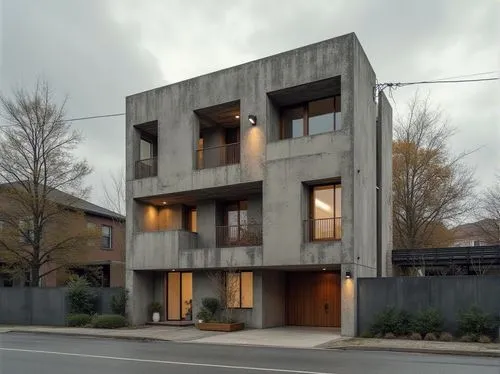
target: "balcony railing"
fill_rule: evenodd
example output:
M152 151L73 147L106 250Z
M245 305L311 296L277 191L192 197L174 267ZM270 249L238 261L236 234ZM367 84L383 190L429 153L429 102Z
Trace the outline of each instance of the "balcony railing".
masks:
M341 217L337 218L315 219L304 220L304 242L318 241L322 241L341 240L342 230Z
M240 143L233 143L231 144L227 144L222 146L210 147L196 150L196 163L197 169L211 168L221 166L240 163Z
M224 247L255 246L262 245L262 224L244 224L246 225L226 226L216 226L216 244L217 248Z
M138 179L157 176L157 157L146 159L136 161L135 170L135 178Z

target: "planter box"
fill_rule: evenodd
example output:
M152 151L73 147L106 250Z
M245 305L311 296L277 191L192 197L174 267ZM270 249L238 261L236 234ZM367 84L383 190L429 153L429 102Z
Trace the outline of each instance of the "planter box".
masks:
M196 325L200 330L209 331L229 332L243 330L244 328L244 323L223 323L211 322L209 323L199 323Z

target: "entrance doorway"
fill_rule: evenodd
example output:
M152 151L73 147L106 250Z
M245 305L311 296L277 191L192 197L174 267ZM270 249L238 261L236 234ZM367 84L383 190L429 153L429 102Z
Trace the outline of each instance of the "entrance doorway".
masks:
M183 320L188 321L192 320L192 272L168 272L165 276L165 319L168 321L179 321Z
M341 298L340 285L340 274L331 272L287 272L286 291L286 325L325 327L340 327Z

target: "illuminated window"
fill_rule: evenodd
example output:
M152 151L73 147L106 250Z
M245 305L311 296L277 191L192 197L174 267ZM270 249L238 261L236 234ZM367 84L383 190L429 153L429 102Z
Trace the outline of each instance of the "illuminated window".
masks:
M226 303L229 308L253 308L253 272L241 272L237 273L226 273Z
M341 184L330 184L332 185L316 186L312 188L311 199L311 218L309 227L311 238L314 240L324 240L341 239Z

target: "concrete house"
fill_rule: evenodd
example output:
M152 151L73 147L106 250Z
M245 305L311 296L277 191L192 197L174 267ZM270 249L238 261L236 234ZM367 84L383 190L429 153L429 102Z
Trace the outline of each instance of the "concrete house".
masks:
M236 317L251 327L260 328L287 325L340 327L343 335L356 334L356 278L383 276L386 270L386 252L391 246L392 110L385 96L376 97L376 76L355 34L352 33L293 50L127 97L126 104L127 222L126 226L127 256L126 284L131 293L130 314L133 324L149 321L148 304L158 300L164 307L163 320L182 323L196 316L203 298L215 294L209 274L231 268L239 272L227 275L237 279L238 295L232 306Z

